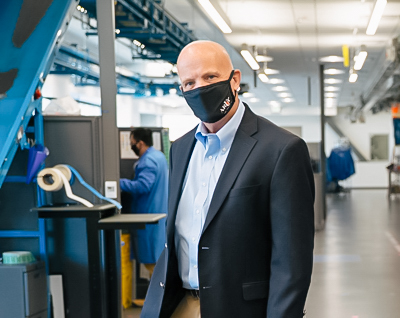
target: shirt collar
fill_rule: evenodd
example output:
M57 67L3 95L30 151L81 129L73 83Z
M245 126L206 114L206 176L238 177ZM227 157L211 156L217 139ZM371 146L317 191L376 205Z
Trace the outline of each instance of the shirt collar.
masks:
M239 99L238 109L232 117L216 134L212 134L208 132L203 122L200 122L198 126L195 134L195 138L206 148L207 143L207 139L209 135L216 135L220 142L220 148L226 152L230 147L233 141L236 132L239 126L243 116L245 109L243 104Z

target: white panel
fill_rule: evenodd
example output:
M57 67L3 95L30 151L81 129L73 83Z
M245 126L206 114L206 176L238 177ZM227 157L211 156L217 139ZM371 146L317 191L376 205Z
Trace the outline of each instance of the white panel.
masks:
M63 288L62 275L49 275L50 287L50 292L52 296L53 308L53 317L56 318L65 318L64 300L63 295Z

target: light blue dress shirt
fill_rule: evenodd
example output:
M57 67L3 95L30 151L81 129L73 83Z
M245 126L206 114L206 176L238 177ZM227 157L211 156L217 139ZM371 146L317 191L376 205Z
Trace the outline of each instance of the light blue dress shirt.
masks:
M185 176L181 198L178 206L175 224L175 244L179 267L179 273L183 283L183 288L190 289L199 289L198 272L198 245L213 194L220 175L231 147L235 135L243 116L245 109L243 104L240 100L238 109L231 119L215 134L209 133L202 122L198 126L195 136L197 140Z

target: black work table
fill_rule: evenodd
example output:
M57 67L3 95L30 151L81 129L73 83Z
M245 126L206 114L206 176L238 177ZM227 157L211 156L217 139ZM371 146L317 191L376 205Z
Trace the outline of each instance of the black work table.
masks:
M147 214L118 214L98 220L98 225L99 229L110 229L114 230L125 229L144 229L146 224L156 224L160 220L166 217L166 214Z
M120 258L120 234L114 230L127 229L144 229L146 224L155 224L167 214L116 214L116 207L112 204L101 204L89 208L83 205L49 206L36 208L32 208L31 211L37 211L39 218L86 218L86 225L88 256L89 278L90 306L91 318L117 318L121 317L121 291Z

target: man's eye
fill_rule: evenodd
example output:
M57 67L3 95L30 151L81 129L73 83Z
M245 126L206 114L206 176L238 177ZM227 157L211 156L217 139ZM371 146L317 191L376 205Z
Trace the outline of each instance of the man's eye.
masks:
M187 84L186 82L184 86L186 87L194 85L193 84L193 82L187 82Z
M211 79L215 78L215 76L213 75L209 75L208 78Z

